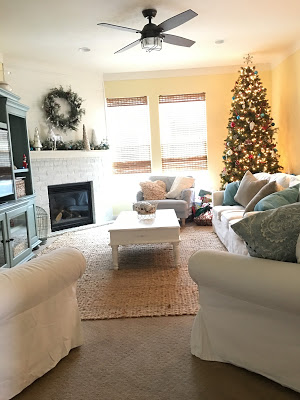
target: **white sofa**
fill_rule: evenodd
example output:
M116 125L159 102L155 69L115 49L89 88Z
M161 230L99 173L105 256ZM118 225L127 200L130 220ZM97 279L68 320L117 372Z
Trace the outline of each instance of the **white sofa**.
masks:
M300 276L300 265L296 263L290 263L251 257L215 251L201 250L192 255L189 261L189 273L198 286L200 309L195 319L191 336L191 351L193 355L205 360L231 363L263 375L283 385L300 392L300 303L299 298ZM300 258L300 239L298 239L297 250L299 264Z
M244 255L248 255L248 251L245 243L231 228L232 225L243 218L245 209L242 205L224 206L222 205L224 197L224 191L214 191L212 194L212 203L213 207L212 212L213 216L212 220L213 230L230 253ZM253 176L260 180L265 179L270 182L275 180L280 185L285 188L295 185L300 182L300 175L296 176L283 173L272 174L262 173L258 173Z
M0 270L0 400L10 399L52 368L75 347L82 345L82 337L81 324L76 295L76 282L83 274L87 263L81 252L73 248L63 248L39 257L13 268Z

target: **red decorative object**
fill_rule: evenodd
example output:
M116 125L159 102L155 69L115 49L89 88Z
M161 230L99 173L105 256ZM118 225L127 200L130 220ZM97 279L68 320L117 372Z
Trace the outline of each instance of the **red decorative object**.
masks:
M235 123L233 122L231 122L231 127L235 127Z
M24 153L23 158L22 168L27 168L28 166L26 155Z
M249 159L253 159L253 155L251 153L249 156Z

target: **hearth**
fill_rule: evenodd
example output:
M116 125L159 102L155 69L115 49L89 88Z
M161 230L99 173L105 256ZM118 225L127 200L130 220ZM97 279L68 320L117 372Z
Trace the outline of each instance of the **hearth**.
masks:
M49 207L50 211L51 232L69 228L76 227L93 223L93 213L91 189L91 182L81 182L79 183L63 184L48 186Z

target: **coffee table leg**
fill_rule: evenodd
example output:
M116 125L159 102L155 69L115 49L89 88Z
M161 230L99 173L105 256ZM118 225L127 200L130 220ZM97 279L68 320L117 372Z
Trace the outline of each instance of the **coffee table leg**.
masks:
M175 263L175 266L179 266L179 243L175 242L173 244L173 251Z
M118 245L113 245L111 246L112 248L112 256L114 269L117 270L118 268Z

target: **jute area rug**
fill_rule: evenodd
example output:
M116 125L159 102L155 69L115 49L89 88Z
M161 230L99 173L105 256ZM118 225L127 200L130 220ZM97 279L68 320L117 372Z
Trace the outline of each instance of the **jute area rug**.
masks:
M87 262L86 272L78 282L77 295L80 312L83 320L105 319L132 317L182 315L195 315L198 310L198 290L197 286L190 277L188 271L188 259L196 251L200 249L212 249L226 251L211 227L198 226L194 223L190 223L181 229L180 256L180 266L175 268L171 244L138 245L124 246L119 246L119 270L113 270L111 248L108 244L110 224L66 233L57 237L52 244L43 250L41 254L47 253L61 247L75 247L83 253Z

